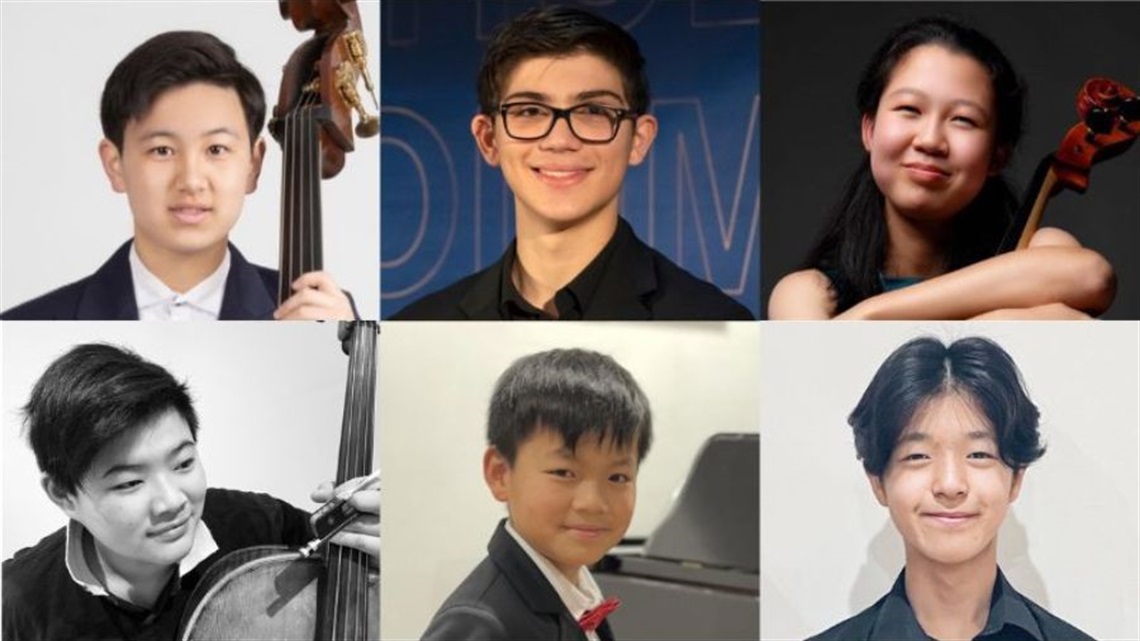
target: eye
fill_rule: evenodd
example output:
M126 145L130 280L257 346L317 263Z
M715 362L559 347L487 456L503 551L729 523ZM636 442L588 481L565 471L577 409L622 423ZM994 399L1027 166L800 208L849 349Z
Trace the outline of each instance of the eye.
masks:
M968 458L977 459L995 459L996 457L992 454L988 452L982 451L976 451L978 452L973 452L968 455Z
M623 484L628 483L632 480L630 476L624 473L617 473L610 475L609 480L614 483Z
M574 474L572 470L561 468L549 470L545 473L560 478L566 479L570 479L574 478Z
M912 453L907 455L902 458L903 461L917 461L924 460L929 458L929 456L923 453Z
M549 117L550 113L548 108L540 104L525 103L523 104L513 105L508 108L507 115L513 118L544 118Z
M213 156L219 156L227 154L230 152L230 147L220 144L212 144L207 149L208 153Z
M151 148L146 152L150 155L162 158L170 157L175 153L172 147L164 145L160 145Z
M137 479L117 484L111 487L111 490L117 492L128 492L142 485L142 481Z
M195 466L197 459L192 457L179 463L175 466L175 470L180 471L187 471L192 470Z
M918 115L922 112L915 106L907 104L903 104L895 107L894 110L896 112L900 112L907 115Z
M967 116L956 116L952 118L952 122L962 125L968 128L975 128L979 126L978 122L972 118Z

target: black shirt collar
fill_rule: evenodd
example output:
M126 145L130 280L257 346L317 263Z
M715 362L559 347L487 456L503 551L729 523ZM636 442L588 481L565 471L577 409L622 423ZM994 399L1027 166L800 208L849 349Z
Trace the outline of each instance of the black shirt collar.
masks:
M619 218L614 234L602 249L585 268L569 284L557 291L553 300L560 320L581 320L593 302L599 285L613 257L618 254L620 260L629 244L628 240L633 234L627 223ZM514 285L512 275L517 258L517 239L510 244L504 255L501 264L498 310L501 320L549 320L553 318L525 300Z
M1003 573L998 568L987 621L981 632L974 638L979 641L1017 638L1034 639L1038 641L1044 641L1043 633L1022 597L1006 580ZM885 598L872 629L871 638L894 639L932 639L921 629L905 593L905 568Z

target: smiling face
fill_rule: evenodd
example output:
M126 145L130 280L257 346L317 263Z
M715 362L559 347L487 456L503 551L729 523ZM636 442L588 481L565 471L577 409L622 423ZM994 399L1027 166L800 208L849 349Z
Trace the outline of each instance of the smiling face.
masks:
M987 178L1001 169L1003 153L995 153L996 114L993 87L987 70L972 57L935 45L923 45L914 48L899 61L892 73L873 117L864 115L862 122L862 142L870 155L873 178L884 196L888 215L924 220L946 220L968 205L981 190Z
M1017 498L1023 474L1016 473L1001 460L992 426L971 398L951 391L933 398L917 411L911 423L901 434L882 478L869 475L873 491L881 504L888 507L893 521L905 543L908 564L918 561L955 566L980 558L996 561L996 536L1009 506Z
M255 190L265 146L262 140L253 147L239 96L235 90L200 82L166 90L155 99L148 113L127 123L121 151L106 139L100 143L101 159L114 191L127 194L133 217L136 246L144 260L171 260L181 256L192 257L211 256L221 260L229 233L241 213L245 195Z
M573 226L584 220L602 216L617 218L619 192L628 166L640 164L648 152L656 133L656 119L645 114L636 120L622 120L615 140L608 143L584 143L572 134L565 119L559 120L547 136L535 141L514 140L507 135L500 114L491 116L480 114L472 120L472 132L485 161L494 166L499 166L515 197L516 218L520 224L533 224L555 230ZM629 109L618 69L600 57L587 52L567 56L530 58L517 64L504 83L499 103L520 102L539 102L558 108L566 108L588 103L609 107Z
M619 449L588 436L582 438L573 452L569 450L561 436L553 430L539 429L518 447L514 465L509 464L493 447L487 450L484 460L485 478L496 499L507 504L511 523L517 533L573 582L577 581L579 568L596 562L624 537L632 516L636 494L637 452L635 444Z
M91 533L101 558L121 575L134 576L160 571L178 562L190 552L202 511L206 490L206 479L188 424L176 411L170 410L147 423L126 432L104 447L95 458L75 494L62 496L48 488L49 495L69 517L81 523Z

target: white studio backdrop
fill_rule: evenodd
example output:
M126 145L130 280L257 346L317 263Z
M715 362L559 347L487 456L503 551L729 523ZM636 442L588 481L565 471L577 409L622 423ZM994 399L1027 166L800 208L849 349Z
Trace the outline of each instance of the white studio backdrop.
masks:
M177 379L187 382L199 416L199 453L210 486L269 493L309 512L317 507L308 496L320 483L334 480L344 403L348 358L341 350L335 323L284 323L271 326L261 322L210 324L121 323L110 322L32 323L10 322L3 323L2 429L2 558L7 559L17 550L32 545L66 523L65 516L42 492L35 457L22 436L21 406L27 401L34 383L50 363L77 343L104 342L131 348L140 355L167 368Z
M109 2L0 2L0 212L2 283L0 309L8 308L93 273L133 232L126 195L113 193L101 167L96 147L103 136L99 119L100 98L107 76L123 57L149 37L168 30L200 30L212 33L234 48L240 61L253 71L265 89L268 113L277 102L283 64L294 49L314 34L295 30L291 21L280 18L276 0ZM379 317L379 138L356 139L356 151L347 155L345 169L335 178L322 184L325 268L353 295L362 318ZM281 149L264 128L267 151L258 189L246 197L243 213L230 236L249 261L276 269L278 255L281 182ZM373 81L379 83L379 0L358 0ZM370 113L376 110L361 85L361 97Z
M1028 469L1021 491L999 534L998 563L1016 590L1098 639L1136 639L1140 633L1137 604L1140 593L1138 499L1140 324L1131 322L1053 323L767 323L761 341L761 639L803 639L865 609L887 592L904 564L904 548L886 510L875 501L855 452L851 430L845 421L880 365L892 351L911 338L929 334L944 341L976 335L992 338L1009 353L1021 371L1031 399L1041 411L1040 430L1048 451Z
M381 621L383 639L418 639L441 603L486 554L486 546L499 520L507 515L505 507L493 499L482 478L487 408L496 379L515 360L524 355L555 348L580 347L608 354L631 372L649 399L653 415L654 442L639 472L637 504L627 536L648 536L665 515L674 492L680 488L704 440L719 432L757 432L759 324L753 323L613 323L541 324L405 322L384 324L381 385L384 444L381 460L384 472L382 535L383 544Z

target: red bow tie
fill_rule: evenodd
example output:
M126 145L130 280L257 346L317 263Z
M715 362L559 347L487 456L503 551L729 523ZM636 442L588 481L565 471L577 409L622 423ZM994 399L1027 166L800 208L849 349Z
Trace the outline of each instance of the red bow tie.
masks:
M595 631L602 623L607 616L619 607L621 602L617 598L609 597L604 600L596 607L585 612L580 618L578 622L580 626L584 631L589 632Z

